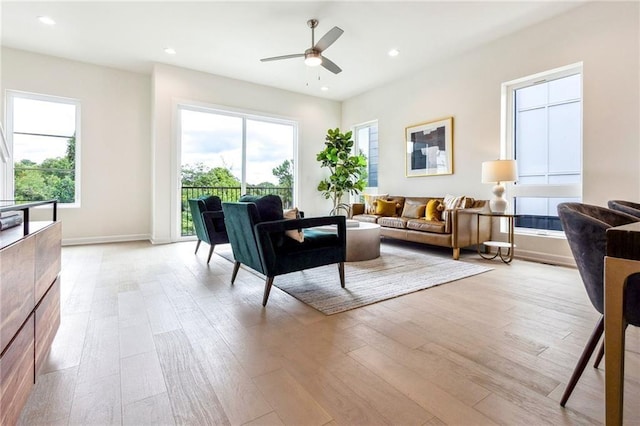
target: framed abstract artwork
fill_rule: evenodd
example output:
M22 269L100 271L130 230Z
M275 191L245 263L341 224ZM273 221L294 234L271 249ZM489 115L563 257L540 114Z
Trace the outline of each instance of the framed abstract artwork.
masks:
M444 175L453 174L453 117L450 117L438 120L407 127L405 130L406 149L405 160L407 177L427 176Z

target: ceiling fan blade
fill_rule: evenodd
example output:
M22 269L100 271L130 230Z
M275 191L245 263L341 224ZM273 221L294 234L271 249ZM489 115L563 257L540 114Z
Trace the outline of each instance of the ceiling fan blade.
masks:
M344 31L340 27L335 26L330 30L318 41L314 47L314 49L320 52L324 51L326 49L331 45L342 35Z
M299 54L293 54L280 56L264 58L260 59L261 62L263 62L279 60L294 58L300 57L304 57L306 55L303 53Z
M338 74L343 70L333 62L327 58L323 56L321 65L326 69L334 73L334 74Z

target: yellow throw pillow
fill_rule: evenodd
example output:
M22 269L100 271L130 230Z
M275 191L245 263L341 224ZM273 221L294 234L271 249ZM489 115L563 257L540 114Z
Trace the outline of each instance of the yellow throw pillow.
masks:
M304 240L304 234L303 230L299 229L297 230L286 230L285 235L293 239L298 242L302 243ZM294 209L284 210L283 215L284 219L295 219L299 217L299 213L298 208L292 208Z
M375 214L375 202L379 199L383 199L389 196L387 195L389 194L363 194L363 196L365 203L365 214Z
M428 201L426 207L426 211L425 220L432 221L440 221L441 217L442 205L440 201L436 199L432 199Z
M389 201L378 199L375 205L376 206L375 213L377 215L390 217L391 216L395 216L396 212L396 205L397 205L396 201Z

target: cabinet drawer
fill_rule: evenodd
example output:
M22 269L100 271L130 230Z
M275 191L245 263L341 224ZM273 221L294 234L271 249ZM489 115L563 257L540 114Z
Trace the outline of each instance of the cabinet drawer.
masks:
M29 236L24 239L0 250L1 279L0 284L0 352L1 354L35 307L34 288L35 279L34 275L35 265L35 236Z
M37 375L41 368L44 360L47 355L60 324L60 278L58 277L37 307L35 313L35 369Z
M35 264L35 292L34 296L36 301L40 300L61 271L61 248L62 226L61 222L56 222L35 233L35 254L37 261Z
M34 385L34 318L32 314L0 359L0 425L12 425L16 423Z

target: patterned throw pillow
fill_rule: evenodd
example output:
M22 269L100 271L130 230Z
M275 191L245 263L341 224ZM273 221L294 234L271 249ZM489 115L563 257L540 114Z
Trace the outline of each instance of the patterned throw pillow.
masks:
M286 230L285 235L289 237L298 242L302 243L304 240L304 233L302 229L296 230ZM283 215L285 219L296 219L300 217L298 208L292 208L294 209L284 210Z
M425 220L430 221L442 221L442 212L444 209L444 205L437 199L432 199L427 202L426 209Z
M384 199L388 197L388 194L363 194L363 195L365 202L365 209L364 213L367 214L375 214L376 209L374 205L374 202L379 199Z
M388 201L379 199L376 203L376 207L375 212L376 215L391 217L396 215L396 211L397 203L396 201Z
M464 206L465 202L465 196L457 196L457 197L447 194L444 198L443 203L445 207L445 209L449 210L461 208Z

